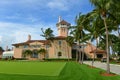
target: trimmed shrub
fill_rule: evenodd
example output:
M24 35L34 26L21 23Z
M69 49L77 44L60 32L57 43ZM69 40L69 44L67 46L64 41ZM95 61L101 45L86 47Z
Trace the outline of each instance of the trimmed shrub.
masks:
M46 61L68 61L68 59L64 58L52 58L48 59L43 59ZM69 61L75 61L75 59L69 59Z

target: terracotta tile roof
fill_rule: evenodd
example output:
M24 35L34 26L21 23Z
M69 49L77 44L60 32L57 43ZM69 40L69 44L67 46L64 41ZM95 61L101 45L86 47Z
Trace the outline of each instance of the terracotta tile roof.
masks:
M96 52L96 54L102 54L107 52L104 50L97 49L96 51L96 49L89 52L92 53Z
M24 45L26 44L27 46L29 43L36 42L41 42L45 44L49 43L49 41L45 40L31 40L24 42L20 43L12 44L13 46Z
M60 24L65 25L69 25L67 26L71 25L71 24L64 20L60 21L62 22L57 23L58 26Z

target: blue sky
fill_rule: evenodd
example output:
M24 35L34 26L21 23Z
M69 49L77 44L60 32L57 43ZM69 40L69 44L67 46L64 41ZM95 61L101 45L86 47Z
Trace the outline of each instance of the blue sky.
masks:
M75 16L81 12L82 13L87 13L93 10L92 6L89 2L89 0L0 0L0 47L1 45L4 49L7 46L11 47L11 44L21 42L28 40L27 39L28 34L30 34L34 40L45 39L40 36L41 32L41 28L43 28L45 29L49 27L53 29L54 30L54 34L57 35L57 31L56 24L58 21L58 16L62 16L62 20L63 19L67 21L73 25L74 25Z

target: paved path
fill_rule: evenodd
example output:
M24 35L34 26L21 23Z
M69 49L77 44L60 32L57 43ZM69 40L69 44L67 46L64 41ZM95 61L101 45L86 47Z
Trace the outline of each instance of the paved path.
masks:
M114 64L110 64L110 66L111 72L115 73L119 75L120 75L120 65ZM94 64L95 67L100 68L106 70L106 63L102 63L102 62L95 61ZM91 65L91 61L84 61L85 64Z

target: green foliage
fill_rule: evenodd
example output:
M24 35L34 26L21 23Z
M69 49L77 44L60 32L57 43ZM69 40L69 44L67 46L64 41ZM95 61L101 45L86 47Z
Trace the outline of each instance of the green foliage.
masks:
M67 61L69 60L66 58L51 58L49 59L45 59L45 61ZM71 61L75 61L75 59L69 59Z
M71 46L72 46L74 42L74 37L70 36L67 36L66 40L70 47Z
M24 51L23 52L24 57L25 56L30 55L33 53L31 50L26 50Z
M51 28L48 28L44 31L42 27L41 30L43 34L41 36L45 38L46 39L53 39L54 36L53 31Z
M44 53L45 55L46 51L46 50L42 48L38 50L38 53L43 54Z
M4 48L0 47L0 51L3 51L3 49Z

